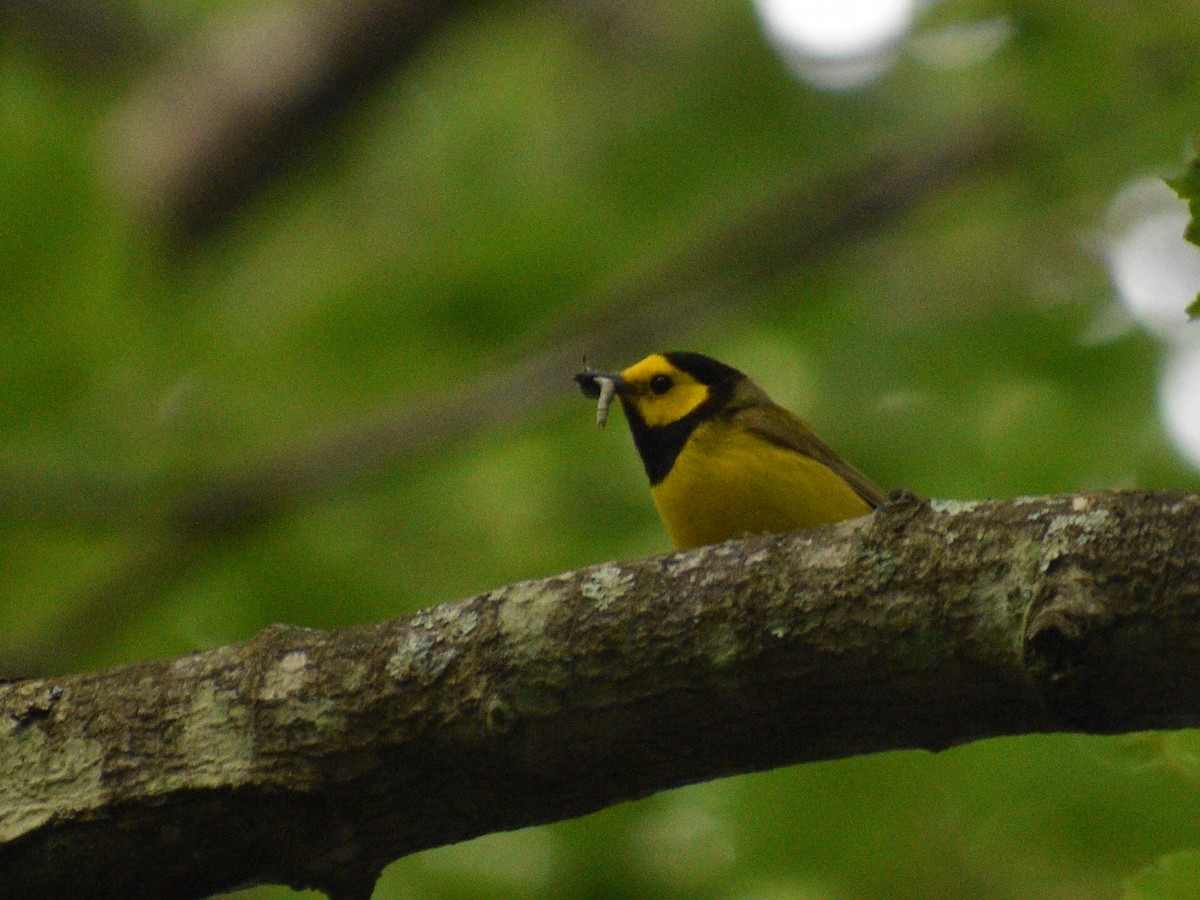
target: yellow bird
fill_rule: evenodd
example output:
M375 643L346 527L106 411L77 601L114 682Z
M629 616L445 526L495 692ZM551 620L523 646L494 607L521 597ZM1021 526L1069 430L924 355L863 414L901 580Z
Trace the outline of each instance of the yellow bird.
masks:
M866 515L885 498L881 490L859 471L843 460L798 417L774 403L760 387L738 370L702 354L687 352L653 354L618 374L584 371L574 377L586 396L598 399L597 422L603 427L612 397L619 398L650 482L652 497L673 544L680 549L721 542L741 533L778 533Z

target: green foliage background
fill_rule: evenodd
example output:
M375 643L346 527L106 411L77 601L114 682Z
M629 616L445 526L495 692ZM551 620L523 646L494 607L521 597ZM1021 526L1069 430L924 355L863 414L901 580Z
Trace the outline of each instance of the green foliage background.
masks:
M65 71L15 30L0 39L0 472L8 488L0 492L0 633L9 647L44 638L100 585L164 543L159 512L185 487L272 457L326 430L486 373L528 352L602 285L621 281L792 172L822 174L883 147L920 148L981 120L1019 133L1010 161L933 195L885 232L830 253L820 266L749 287L714 326L682 322L627 358L593 360L617 368L654 349L701 349L744 368L880 483L939 497L1000 497L1113 486L1200 488L1162 436L1155 403L1158 346L1135 330L1104 342L1086 338L1114 301L1098 246L1106 203L1130 177L1180 171L1200 112L1200 20L1194 3L947 0L923 14L917 32L1004 15L1013 35L995 55L973 67L945 72L906 56L886 79L857 93L823 93L796 83L763 40L747 3L660 0L614 8L633 17L630 35L602 34L564 4L482 6L455 20L213 240L170 262L100 178L106 123L137 74ZM1184 733L1103 739L1055 736L987 741L939 754L899 753L799 767L687 788L576 820L420 854L388 869L377 897L728 897L732 898L1200 896L1200 744ZM531 416L416 456L309 501L192 559L176 559L179 576L126 583L139 598L108 639L71 660L78 669L235 642L276 620L323 628L377 619L583 564L668 550L621 422L601 433L564 370L558 399ZM196 24L235 5L179 4L171 14Z

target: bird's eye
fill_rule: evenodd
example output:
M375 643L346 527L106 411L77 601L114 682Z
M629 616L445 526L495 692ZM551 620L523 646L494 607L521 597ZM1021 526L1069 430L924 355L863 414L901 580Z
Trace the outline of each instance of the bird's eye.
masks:
M660 395L666 393L673 385L672 379L666 375L660 374L654 376L650 381L650 388L653 393Z

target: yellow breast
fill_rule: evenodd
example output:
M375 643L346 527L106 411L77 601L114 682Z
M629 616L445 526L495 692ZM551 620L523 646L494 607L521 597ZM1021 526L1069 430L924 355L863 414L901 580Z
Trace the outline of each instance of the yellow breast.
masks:
M679 549L720 542L743 533L777 533L839 521L867 514L871 508L843 479L826 466L806 456L771 443L747 431L711 421L698 425L664 480L651 489L653 498L673 544Z

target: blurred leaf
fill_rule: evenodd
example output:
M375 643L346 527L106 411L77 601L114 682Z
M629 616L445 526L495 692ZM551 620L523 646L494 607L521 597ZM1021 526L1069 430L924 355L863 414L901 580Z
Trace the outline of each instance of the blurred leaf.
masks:
M1193 900L1200 895L1200 850L1186 850L1164 855L1149 867L1125 882L1123 900Z
M1166 180L1168 184L1180 198L1188 202L1191 218L1184 232L1184 237L1193 244L1200 245L1200 147L1182 175ZM1200 295L1185 310L1192 321L1200 317Z
M1188 202L1192 218L1185 231L1185 238L1195 244L1200 245L1200 214L1200 147L1196 152L1183 174L1171 179L1167 179L1167 183L1176 193L1180 198Z
M1200 793L1200 731L1190 729L1178 731L1154 731L1112 736L1099 740L1081 738L1081 743L1092 757L1105 764L1134 771L1155 768L1159 768L1182 779Z

